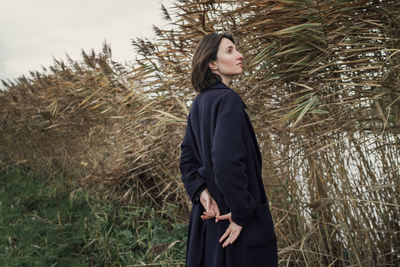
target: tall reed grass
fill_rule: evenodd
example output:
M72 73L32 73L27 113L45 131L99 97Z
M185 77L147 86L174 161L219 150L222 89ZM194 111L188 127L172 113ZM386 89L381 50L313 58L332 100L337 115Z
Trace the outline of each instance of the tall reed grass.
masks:
M400 186L399 154L400 136L400 31L400 2L387 0L329 1L272 0L258 1L179 1L170 11L163 7L165 18L170 20L173 29L154 28L156 40L137 39L131 41L139 57L134 66L122 66L112 60L110 47L105 44L102 53L83 53L83 61L56 62L46 73L32 72L30 78L24 76L13 82L7 81L8 90L0 95L1 144L0 149L4 163L7 155L11 162L41 162L54 167L63 166L70 177L91 188L96 188L105 197L117 196L125 206L141 198L150 201L162 211L172 204L179 206L178 220L185 223L190 205L183 188L178 167L179 150L191 101L195 95L189 83L190 61L197 43L206 32L227 31L233 33L239 48L245 56L245 72L232 87L244 97L263 155L263 175L278 236L279 256L281 265L318 266L397 266L400 262L399 190Z

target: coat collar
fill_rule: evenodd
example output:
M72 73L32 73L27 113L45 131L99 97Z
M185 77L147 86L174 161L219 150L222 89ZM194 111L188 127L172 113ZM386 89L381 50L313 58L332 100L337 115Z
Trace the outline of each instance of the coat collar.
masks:
M235 91L223 83L222 82L218 82L203 90L203 91L211 89L229 89ZM246 110L247 108L247 107L243 100L242 101L243 106Z
M233 90L232 89L223 83L222 82L218 82L210 86L206 89L204 90L213 89L229 89Z

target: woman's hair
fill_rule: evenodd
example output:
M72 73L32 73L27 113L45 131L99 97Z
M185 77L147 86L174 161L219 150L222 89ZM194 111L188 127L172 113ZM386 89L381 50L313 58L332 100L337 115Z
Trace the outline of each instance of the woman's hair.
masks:
M192 60L191 78L191 82L196 92L200 92L204 89L222 80L220 76L212 72L208 65L212 61L217 60L217 54L220 43L222 38L226 38L230 40L234 43L233 37L231 35L224 33L210 33L205 35L198 45Z

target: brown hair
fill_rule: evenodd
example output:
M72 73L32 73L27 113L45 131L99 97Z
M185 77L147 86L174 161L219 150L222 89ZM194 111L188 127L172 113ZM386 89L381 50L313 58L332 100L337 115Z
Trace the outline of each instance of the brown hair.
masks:
M231 35L224 33L210 33L205 35L198 45L192 60L191 82L196 92L200 92L204 89L222 80L220 76L212 72L208 66L210 62L217 59L217 54L220 43L222 38L226 38L230 40L234 43L233 37Z

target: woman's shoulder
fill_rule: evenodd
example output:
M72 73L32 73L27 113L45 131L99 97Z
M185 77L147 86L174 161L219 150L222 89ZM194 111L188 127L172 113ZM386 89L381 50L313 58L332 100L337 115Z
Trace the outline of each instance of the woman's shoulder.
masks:
M231 88L221 82L219 82L207 88L202 90L203 91L199 93L196 98L211 98L209 97L216 98L225 98L223 97L241 99L240 95L235 91Z
M233 92L235 91L223 83L222 82L218 82L204 89L199 93L202 94L206 94L212 92L216 92L233 91Z
M240 106L241 103L245 109L246 107L243 101L242 97L235 91L229 87L222 83L217 83L198 94L194 100L194 104L197 105L201 103L208 103L205 105L215 105L220 106L220 104L230 104L236 106Z

